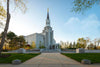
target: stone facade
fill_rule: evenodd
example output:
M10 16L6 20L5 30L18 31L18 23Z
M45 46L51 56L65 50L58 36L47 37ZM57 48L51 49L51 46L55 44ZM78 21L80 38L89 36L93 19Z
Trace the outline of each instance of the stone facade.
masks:
M44 44L44 36L40 33L35 33L27 36L25 36L25 39L27 43L27 44L32 45L32 42L35 42L36 46L36 48L39 48L40 44L41 41L41 44Z
M31 45L33 41L35 42L36 46L36 48L39 48L40 44L41 41L41 45L45 46L46 49L50 49L56 44L54 39L53 36L53 31L51 26L50 25L49 13L49 9L48 9L46 22L46 26L45 26L43 31L41 32L43 33L37 33L26 36L25 37L26 42L30 45Z

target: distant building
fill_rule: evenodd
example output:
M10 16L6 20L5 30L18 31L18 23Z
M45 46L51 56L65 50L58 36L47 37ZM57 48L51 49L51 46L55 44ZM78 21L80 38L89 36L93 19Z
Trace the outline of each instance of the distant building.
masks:
M38 47L43 46L47 49L53 49L57 48L55 40L54 40L52 27L50 25L49 10L50 9L47 9L47 13L46 26L45 26L43 31L41 32L43 33L36 33L26 36L25 35L25 39L28 45L29 43L31 46L32 42L35 42L36 46L36 48L40 48Z

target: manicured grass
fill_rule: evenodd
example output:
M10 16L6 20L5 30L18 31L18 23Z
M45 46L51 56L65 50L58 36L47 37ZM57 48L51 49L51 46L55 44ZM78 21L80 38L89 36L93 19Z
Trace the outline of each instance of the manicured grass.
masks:
M70 53L72 54L66 53L62 53L62 54L71 58L79 62L81 62L82 59L86 59L91 60L92 63L100 63L100 53L81 53L83 54L77 53L72 53L74 54Z
M0 57L0 63L11 63L13 61L11 60L19 59L23 62L25 62L25 61L34 57L38 55L39 55L39 53L37 54L32 54L34 53L28 54L20 54L14 53L10 53L11 56L10 56L6 58L4 58Z

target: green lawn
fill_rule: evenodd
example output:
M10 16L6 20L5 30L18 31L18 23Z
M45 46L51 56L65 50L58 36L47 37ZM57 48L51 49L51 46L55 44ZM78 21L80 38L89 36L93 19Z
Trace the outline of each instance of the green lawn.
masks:
M72 53L74 54L70 53L72 54L66 53L62 53L62 54L75 60L79 62L81 62L82 59L86 59L91 60L92 63L100 63L100 53L81 53L83 54L77 53Z
M25 62L25 61L38 55L39 55L39 53L37 54L32 54L34 53L28 54L22 54L13 53L9 54L12 55L6 58L1 58L0 56L0 63L11 63L13 61L11 60L19 59L23 62Z

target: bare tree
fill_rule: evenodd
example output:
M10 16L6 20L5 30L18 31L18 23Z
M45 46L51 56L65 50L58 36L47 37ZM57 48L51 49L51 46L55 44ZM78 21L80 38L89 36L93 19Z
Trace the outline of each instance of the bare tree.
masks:
M6 22L4 30L4 33L1 40L0 47L0 56L1 54L2 48L4 44L5 40L5 38L7 35L7 33L9 26L11 15L11 14L9 10L11 10L9 8L10 4L10 0L9 0L4 1L7 3L7 7L6 5L7 8L6 13L7 11L6 16ZM23 11L25 12L26 8L26 7L23 1L25 0L11 0L12 1L14 2L15 6L19 8ZM3 16L2 13L0 16ZM1 0L1 2L2 2L2 1ZM4 2L3 1L3 3L4 3Z

